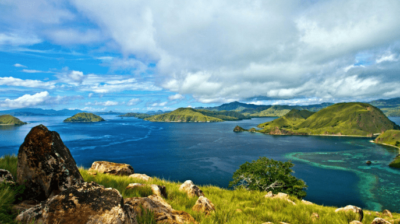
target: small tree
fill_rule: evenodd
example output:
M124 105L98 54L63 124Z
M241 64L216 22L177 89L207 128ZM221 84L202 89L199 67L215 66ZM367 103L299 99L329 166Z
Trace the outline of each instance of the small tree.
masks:
M278 161L264 157L260 157L259 159L255 161L253 160L251 163L247 162L241 165L239 169L233 174L233 181L230 182L229 187L243 187L248 190L271 191L275 194L281 192L297 196L298 198L302 198L306 196L306 192L305 190L307 187L306 183L302 180L295 177L290 173L294 172L291 168L295 165L290 161L284 162Z

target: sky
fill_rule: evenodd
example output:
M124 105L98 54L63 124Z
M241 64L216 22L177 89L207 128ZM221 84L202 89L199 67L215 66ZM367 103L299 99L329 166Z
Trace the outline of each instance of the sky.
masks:
M142 112L150 110L172 110L179 107L214 106L235 101L259 104L276 104L305 105L326 102L363 101L400 97L400 0L371 0L279 0L199 0L195 1L175 0L68 0L0 0L0 110L31 107L49 109L79 109L89 111L111 111Z

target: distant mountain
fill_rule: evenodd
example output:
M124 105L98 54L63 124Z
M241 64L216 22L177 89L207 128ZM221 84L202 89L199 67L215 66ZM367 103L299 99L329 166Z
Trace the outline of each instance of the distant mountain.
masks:
M400 105L400 98L394 98L390 99L383 100L385 99L383 99L372 101L369 103L372 105L379 108L394 107L399 107Z
M0 118L0 125L23 125L28 123L24 122L23 122L19 119L13 116L9 115L1 115Z
M71 116L77 113L84 112L80 110L70 110L66 109L60 110L47 109L33 108L22 108L20 109L16 109L0 111L0 115L3 114L7 114L15 116Z
M106 121L101 117L92 113L79 113L71 117L64 120L64 122L97 122Z
M135 117L140 119L144 119L153 116L145 113L127 113L125 114L120 115L117 117Z
M124 113L112 111L107 111L109 112L92 112L98 115L120 115Z
M219 118L207 116L200 112L194 109L190 108L180 108L171 112L158 115L155 115L148 118L145 118L145 120L156 122L222 122L223 120Z
M261 132L272 134L291 135L339 135L372 136L376 133L380 133L392 129L400 130L400 127L388 119L378 108L366 103L338 103L323 109L313 114L305 112L292 110L291 112L281 118L265 123L258 125L262 128Z

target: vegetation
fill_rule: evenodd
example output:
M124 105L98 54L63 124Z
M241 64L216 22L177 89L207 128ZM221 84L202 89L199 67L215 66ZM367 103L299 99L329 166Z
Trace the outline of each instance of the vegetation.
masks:
M378 136L374 141L375 143L387 145L392 146L398 148L400 148L400 131L398 130L388 130ZM400 168L400 155L399 153L389 165L391 167L396 168Z
M23 125L28 123L24 122L23 122L17 118L13 116L9 115L1 115L0 118L0 125Z
M233 111L211 111L203 109L184 108L180 108L173 111L165 114L155 115L145 119L145 120L159 122L217 122L237 120L245 119L249 118L240 113Z
M135 117L140 119L144 119L153 116L145 113L127 113L125 114L117 116L120 117Z
M400 127L390 120L377 108L369 104L363 103L338 103L323 109L311 115L311 112L303 112L293 110L293 112L288 114L283 117L267 123L260 124L259 127L264 129L261 132L272 134L307 135L342 135L365 136L371 137L376 133L380 133L387 130L394 129L398 130Z
M293 171L291 168L295 165L289 161L285 162L278 161L264 157L260 157L258 160L244 163L240 167L233 175L233 180L229 186L232 187L242 187L248 190L257 190L266 192L271 191L275 194L280 192L289 194L297 197L301 199L306 196L306 190L307 186L303 180L298 179L292 175Z
M106 121L101 117L92 113L78 113L71 117L64 120L64 122L95 122Z
M90 175L87 169L80 168L80 171L85 181L94 181L106 187L110 187L118 189L125 198L136 196L144 197L149 195L151 191L144 189L137 189L126 190L128 183L143 183L163 185L166 186L168 198L166 200L174 209L184 211L190 214L201 224L217 224L231 223L256 224L267 222L280 223L280 222L304 224L324 224L328 223L347 224L351 221L357 219L356 215L352 213L335 213L335 207L322 206L314 204L310 205L302 203L297 197L291 196L290 200L294 201L296 206L284 200L268 198L264 198L265 192L257 191L250 191L243 188L238 188L234 190L228 190L213 186L199 186L207 197L215 204L216 211L207 216L202 213L191 210L197 199L196 197L189 198L185 193L179 191L179 186L183 183L163 180L156 178L148 182L144 182L143 180L130 178L126 176L116 176L105 174ZM9 205L13 198L5 200L4 199L11 196L10 191L6 188L0 186L0 206L7 205L5 210L0 210L0 220L13 220L16 215L11 213ZM0 169L16 170L17 164L16 156L8 158L9 162L4 163L5 157L0 158ZM139 218L141 223L155 223L151 213L145 213ZM363 223L371 223L376 216L374 211L370 214L365 212ZM319 214L320 218L315 221L311 220L311 214L315 212ZM392 213L394 219L400 219L400 214L396 213Z

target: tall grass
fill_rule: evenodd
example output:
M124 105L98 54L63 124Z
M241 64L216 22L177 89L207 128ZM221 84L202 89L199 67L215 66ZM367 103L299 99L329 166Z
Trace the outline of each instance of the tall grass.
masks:
M215 205L216 211L207 216L202 213L191 210L197 200L196 196L191 198L179 190L181 183L154 178L149 182L124 176L115 176L104 174L98 174L93 176L86 170L80 167L80 171L85 181L94 181L106 187L111 187L119 190L124 198L135 197L145 197L152 194L150 188L143 188L127 190L126 187L131 183L142 183L162 185L166 186L167 192L167 196L166 200L174 209L187 212L193 216L199 223L206 224L228 223L259 224L265 222L271 222L276 223L285 222L295 224L347 224L351 221L358 219L357 215L350 213L335 213L335 207L316 205L308 205L301 202L295 197L289 198L297 204L293 205L285 200L264 198L265 192L251 191L247 191L243 189L229 190L213 186L199 186L203 191L206 197ZM14 200L12 189L0 186L0 221L4 215L11 216L9 204ZM11 156L0 158L0 169L9 169L16 171L16 158ZM152 224L156 222L152 213L144 210L138 217L140 223ZM376 216L375 212L364 211L364 218L363 223L371 223ZM311 218L312 213L318 213L320 218L314 221ZM393 219L400 220L400 214L393 212ZM399 221L393 221L393 223L399 223Z

